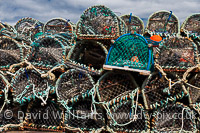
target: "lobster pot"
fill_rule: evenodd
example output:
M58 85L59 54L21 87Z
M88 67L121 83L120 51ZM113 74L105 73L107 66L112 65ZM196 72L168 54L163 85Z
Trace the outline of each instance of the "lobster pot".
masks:
M13 94L14 102L21 104L25 104L25 102L29 102L33 99L37 98L41 96L42 97L47 97L48 95L48 89L50 90L52 89L51 84L53 84L49 80L45 78L41 78L41 74L34 70L27 70L24 68L22 68L18 70L15 75L12 79L11 84L13 88Z
M21 18L16 24L15 26L14 26L18 33L18 36L24 41L28 44L29 44L38 36L42 34L42 29L43 23L33 18L27 17L23 18Z
M109 122L109 127L115 132L145 132L149 131L150 127L150 119L148 113L149 112L146 112L141 104L136 104L136 102L132 103L130 99L129 100L121 101L117 103L116 103L110 107L110 111L107 117L112 119ZM112 116L112 117L109 116L113 115ZM135 115L135 119L134 117Z
M101 73L103 66L103 65L105 62L108 51L107 50L103 45L102 43L96 41L86 40L81 40L83 41L78 41L72 48L69 53L67 57L68 60L67 61L65 64L70 67L80 69L84 71L90 72L93 73Z
M36 101L29 103L27 110L27 111L24 123L24 128L28 130L46 131L53 131L60 132L64 130L62 129L63 123L64 113L63 111L55 101L51 99L50 98L47 102L47 104L43 105L40 104L40 101ZM32 115L34 114L35 116Z
M176 15L175 16L172 12L166 11L158 11L156 12L155 12L151 15L150 16L148 19L146 29L147 32L156 32L154 33L162 35L163 33L167 34L171 34L171 35L175 34L179 34L179 29L180 31L179 26L180 28L179 23L179 21Z
M194 105L200 103L200 90L196 88L189 86L188 88L190 96L189 94L189 98L190 104ZM200 73L198 73L193 77L192 78L189 82L190 84L196 87L200 87Z
M9 37L3 36L1 36L0 39L0 70L4 70L2 71L8 70L11 65L19 63L22 61L23 61L23 51L21 45L15 40Z
M76 33L79 39L116 39L119 35L120 37L120 33L118 33L122 30L119 30L119 22L123 23L110 9L102 5L98 5L100 6L94 6L90 7L84 11L79 20L76 27Z
M9 131L13 130L16 131L16 130L20 130L20 128L21 128L19 124L23 122L25 114L25 113L21 106L16 106L11 103L4 106L2 105L4 104L3 101L0 101L0 109L2 109L2 111L0 113L0 131L6 131L10 130Z
M145 38L138 34L125 34L117 39L113 45L111 47L107 56L106 62L104 66L103 66L105 70L119 69L138 72L149 74L150 74L150 71L153 59L152 48L150 48L148 47L148 43Z
M48 70L60 64L63 64L65 59L65 56L67 51L65 48L65 47L62 42L55 38L51 36L43 36L38 39L32 44L32 52L27 56L27 60L32 63L35 67L46 70Z
M83 93L87 92L94 87L94 82L91 76L88 74L78 70L72 69L71 69L61 75L58 79L56 83L56 90L57 96L59 100L60 101L64 101L71 100L73 97L82 95Z
M4 103L2 102L4 102L5 92L8 88L5 87L8 87L9 82L8 81L6 77L4 75L0 74L0 102ZM7 97L7 94L6 95ZM1 108L0 107L0 109L1 109Z
M129 15L124 15L120 17L126 24L128 28L128 32L130 33L134 33L135 32L138 34L143 34L144 30L144 23L143 22L138 16L132 15L132 13Z
M2 22L0 26L1 30L0 36L7 36L12 38L16 38L17 34L17 33L16 29L12 26L6 23L3 24Z
M71 46L73 42L73 40L75 36L75 31L73 23L69 22L71 20L67 20L62 18L54 18L52 19L47 22L46 23L43 28L43 32L49 34L54 35L61 40L62 40L63 44L67 46L69 45Z
M98 81L99 84L96 89L98 97L100 102L111 102L111 100L112 100L123 95L129 94L130 93L138 87L138 86L133 76L126 72L114 72L110 71L112 72L107 72L103 75L101 77Z
M62 18L54 18L50 20L46 22L46 23L43 28L44 33L56 34L61 33L66 33L68 34L74 32L72 28L71 23L68 22L70 21Z
M167 76L170 80L171 78L171 82L175 82L177 84L172 84L170 89L170 84L159 72L155 72L151 74L149 76L144 82L142 86L143 90L142 90L145 106L146 109L150 109L150 110L159 108L167 105L172 102L176 101L178 99L182 99L187 93L187 92L184 85L181 83L176 82L180 80L179 76L173 73L167 73L166 77Z
M194 40L196 37L200 39L200 28L199 30L200 24L200 13L196 13L198 14L193 14L186 18L186 19L181 26L181 32L182 32L187 35L189 36L187 37L192 37Z
M152 124L152 130L156 132L185 132L194 132L197 130L196 127L194 112L194 111L190 109L190 108L186 106L181 103L175 103L177 104L172 104L165 107L153 113Z
M198 58L198 53L196 44L192 41L187 38L179 37L174 37L172 38L163 40L162 44L163 43L161 48L160 49L158 60L157 60L159 65L165 70L163 71L176 71L174 72L181 71L185 71L189 68L195 66L199 63Z
M92 99L89 93L84 93L85 96L83 97L73 98L75 99L63 107L65 107L66 110L65 113L65 128L70 131L82 131L86 132L91 131L95 131L99 130L104 127L105 127L105 114L104 114L102 109L98 106L96 106L96 110L92 110L93 106L92 103Z

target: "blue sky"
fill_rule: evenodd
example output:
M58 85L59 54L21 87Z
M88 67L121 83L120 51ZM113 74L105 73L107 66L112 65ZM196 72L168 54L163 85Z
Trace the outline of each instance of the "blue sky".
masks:
M147 20L150 15L154 12L160 10L171 10L179 18L180 22L184 22L185 18L193 13L200 13L200 0L0 0L0 20L9 24L14 25L20 18L25 17L31 17L39 20L44 23L48 21L48 20L52 18L61 17L66 19L70 19L74 23L76 23L80 17L83 11L89 7L95 5L104 5L110 8L114 12L118 15L128 14L132 13L138 16L144 20Z

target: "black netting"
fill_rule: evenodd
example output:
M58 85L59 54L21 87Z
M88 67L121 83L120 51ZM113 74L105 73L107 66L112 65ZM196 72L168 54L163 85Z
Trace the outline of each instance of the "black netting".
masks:
M135 112L136 107L136 103L134 103L135 105L133 108L131 108L132 106L131 100L127 100L129 101L123 101L119 103L118 103L112 107L111 108L111 115L113 116L114 120L110 120L109 125L115 132L118 131L118 132L121 131L131 132L136 131L147 131L147 130L149 127L149 116L147 112L145 112L143 106L141 104L137 105L136 115ZM134 116L135 115L137 116L137 120L136 118L134 122L133 120ZM113 125L115 124L115 120L119 125ZM124 126L119 126L121 124ZM132 121L131 123L128 122ZM110 117L109 114L108 117ZM124 124L126 125L123 125Z
M23 40L25 40L28 44L31 43L31 40L34 40L39 34L43 34L40 32L42 32L42 28L43 24L39 21L32 18L26 17L28 18L23 18L18 21L15 26L15 30L16 29L18 33L18 37Z
M165 32L166 33L171 33L169 34L178 33L179 31L179 21L177 17L172 13L172 15L170 12L166 11L159 11L154 13L149 17L147 25L147 29L153 32L161 33Z
M80 63L85 65L91 68L98 69L98 70L104 67L103 66L103 65L105 62L107 54L107 51L105 47L99 42L95 41L91 41L87 40L88 41L78 41L73 50L73 47L69 54L71 54L69 58L72 61L76 61L76 63Z
M26 114L22 111L20 106L15 106L11 104L9 104L5 106L4 107L2 111L1 113L0 111L0 127L4 126L8 124L18 124L22 123L24 118L23 119L23 115L24 115ZM0 108L1 109L3 104L1 101Z
M71 109L67 111L66 109L65 118L65 124L67 124L67 126L75 128L80 128L82 130L87 131L96 130L105 126L103 113L102 109L101 109L97 107L96 113L93 113L91 110L92 102L91 98L87 98L83 99L78 100L80 101L74 102L71 106L70 104ZM76 116L80 117L82 118L77 118ZM68 112L70 111L71 113Z
M68 71L62 74L58 80L56 84L57 93L61 101L62 100L69 100L74 97L80 95L81 95L86 92L93 88L94 81L93 81L91 76L83 72L76 70L68 70Z
M188 107L183 105L183 104L178 103L176 104L166 106L168 107L162 108L162 109L158 111L153 114L155 116L152 120L153 126L154 131L163 132L167 132L172 131L170 132L180 131L182 128L182 131L195 131L196 129L195 119L194 112ZM183 124L183 128L182 126Z
M194 44L195 43L187 38L174 37L174 38L167 39L163 41L163 45L160 49L160 51L158 59L158 64L164 69L168 69L176 71L181 70L185 70L189 68L198 64L198 58L197 60L198 55L197 46Z
M77 30L76 34L77 34L79 38L86 38L93 39L91 38L100 39L104 39L104 38L108 39L115 38L119 35L118 30L119 30L118 19L116 15L108 8L104 6L100 5L102 6L94 6L89 8L82 14L78 23L77 24Z
M200 90L192 87L189 87L189 89L190 97L189 95L191 102L190 100L191 104L193 104L200 103ZM190 84L191 84L196 87L200 87L200 74L199 73L197 74L190 80Z
M12 39L8 37L3 36L1 37L0 38L0 69L4 69L6 68L8 69L10 65L21 62L23 57L22 50L22 49L18 43L18 42L13 39Z
M176 95L182 95L183 91L183 85L179 83L170 88L169 87L170 82L166 80L161 74L161 73L156 72L152 74L151 74L146 80L143 84L145 99L147 103L148 108L153 109L153 108L157 108L157 106L162 106L166 104L168 104L169 101L166 99L168 99L172 96L173 97ZM167 73L167 77L173 82L177 82L180 78L176 75L172 73ZM173 84L172 82L171 84ZM180 96L179 98L181 98Z
M134 79L130 74L123 72L109 72L107 73L106 73L100 78L99 83L100 83L97 92L98 90L98 94L101 101L105 101L108 102L117 97L121 95L124 95L131 92L132 91L137 88L137 85Z
M144 24L142 20L138 17L134 15L130 14L132 15L125 15L121 16L121 18L126 24L128 28L128 32L130 33L133 32L134 33L135 32L139 34L143 34L144 30Z
M35 130L44 130L48 131L55 130L60 130L62 125L63 125L63 116L64 118L63 112L59 107L57 103L54 101L48 100L46 105L42 105L40 101L36 101L33 103L29 103L29 105L26 116L25 121L25 128L29 128L29 129L33 128Z
M17 71L15 76L13 78L11 82L11 84L13 88L14 98L15 101L20 103L21 104L22 104L27 101L29 101L35 96L33 92L34 89L35 94L39 96L39 95L43 96L44 94L45 96L44 91L46 91L48 87L51 83L49 80L41 78L41 75L35 71L33 70L26 70L25 68L21 68L21 69Z
M45 36L35 41L32 51L28 58L29 61L33 63L33 65L42 67L43 68L52 68L52 67L63 63L65 58L65 49L62 43L58 39L50 37L47 36L46 38Z
M73 30L71 25L68 20L60 18L56 18L58 19L52 19L47 22L44 27L44 31L45 33L56 34L61 33L70 34L74 31L71 30Z
M200 27L199 29L200 25L200 14L194 14L190 16L183 22L183 23L181 27L181 29L188 31L191 35L193 33L198 36L199 34L200 36Z

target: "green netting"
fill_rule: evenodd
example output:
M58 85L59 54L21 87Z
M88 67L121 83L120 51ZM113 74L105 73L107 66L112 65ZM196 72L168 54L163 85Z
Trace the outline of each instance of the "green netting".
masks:
M161 109L153 113L152 124L152 131L157 132L196 132L197 130L196 126L195 119L194 111L189 108L181 103L175 103L177 104L172 104Z
M159 33L167 33L172 34L179 33L180 29L179 28L179 21L177 17L172 13L172 11L168 12L170 11L166 11L162 10L164 11L158 11L152 14L148 19L147 25L146 28L147 33L149 31Z
M129 15L124 15L120 17L126 24L128 28L128 32L131 33L137 32L135 33L139 34L143 34L144 30L144 23L143 22L138 16L132 15L132 13Z
M199 63L198 56L198 52L196 44L191 40L187 38L179 37L175 37L171 38L163 40L159 53L159 56L157 60L158 64L164 69L167 70L176 71L185 70L191 67L195 66Z
M83 14L81 15L80 19L77 24L76 29L77 30L76 33L79 39L111 39L116 38L121 35L125 33L126 33L126 25L108 8L102 5L98 5L100 6L93 6L85 10Z
M152 49L148 47L148 45L146 39L141 36L137 34L125 34L116 40L114 44L111 47L108 54L106 61L106 65L120 67L127 67L132 69L149 70L150 70L152 63Z

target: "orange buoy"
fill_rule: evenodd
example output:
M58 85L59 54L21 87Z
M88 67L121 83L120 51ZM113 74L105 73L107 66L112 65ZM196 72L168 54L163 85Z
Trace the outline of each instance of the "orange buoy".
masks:
M151 40L159 42L160 41L162 41L162 37L158 35L154 35L150 37Z

